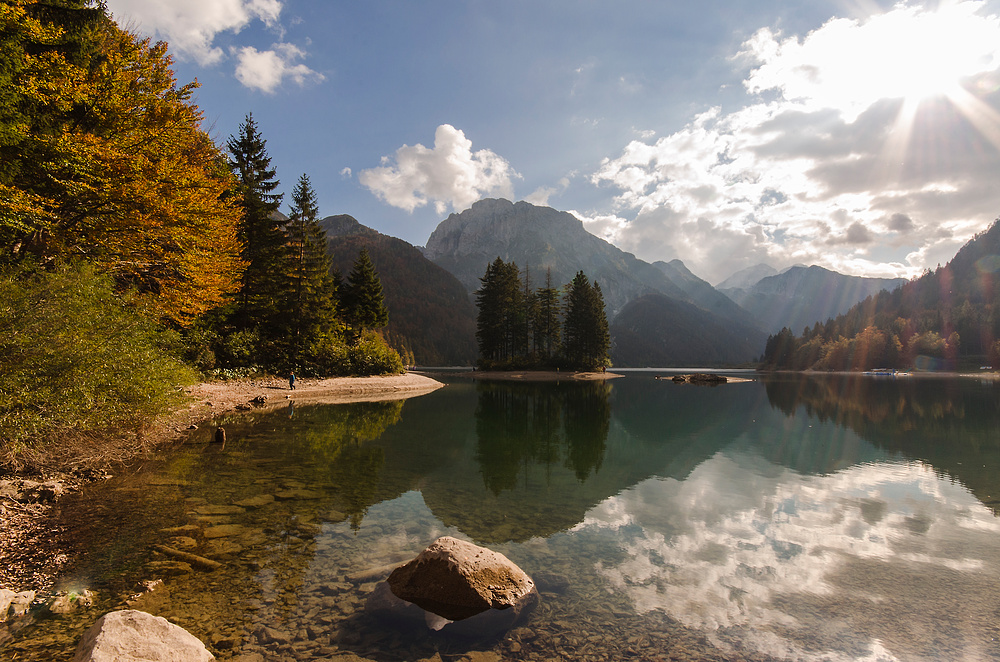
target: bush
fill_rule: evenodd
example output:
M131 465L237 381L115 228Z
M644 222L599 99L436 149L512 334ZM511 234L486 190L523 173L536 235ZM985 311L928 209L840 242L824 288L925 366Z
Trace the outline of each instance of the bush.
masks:
M88 265L78 264L43 273L34 267L19 267L0 274L0 402L0 463L16 468L27 462L44 463L45 447L57 440L64 451L67 443L97 436L120 436L124 431L139 432L151 419L179 400L179 385L195 381L195 373L165 348L177 342L112 288L112 282Z
M376 333L370 331L364 333L355 344L349 345L341 338L332 334L321 337L310 346L305 364L299 367L300 372L307 375L314 374L321 376L337 375L342 376L364 376L403 373L404 367L400 355L394 350Z

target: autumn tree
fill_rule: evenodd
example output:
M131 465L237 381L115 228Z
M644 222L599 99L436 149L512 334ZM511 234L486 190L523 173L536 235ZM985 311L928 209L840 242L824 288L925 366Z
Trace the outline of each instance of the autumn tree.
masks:
M49 3L15 0L0 4L1 45L4 65L0 79L6 79L0 99L0 238L4 262L15 262L32 255L43 267L67 258L87 260L114 277L119 286L137 289L161 316L183 325L224 300L242 269L235 230L238 213L224 197L233 184L217 147L201 127L202 115L191 99L197 84L176 85L165 43L154 44L116 26L101 7L71 0Z

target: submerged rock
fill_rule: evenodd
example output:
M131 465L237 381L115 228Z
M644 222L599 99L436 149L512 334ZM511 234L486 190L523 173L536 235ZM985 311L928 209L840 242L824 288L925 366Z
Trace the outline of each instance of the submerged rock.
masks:
M184 662L201 662L215 659L202 642L182 628L162 618L138 610L124 610L106 613L89 629L85 632L78 645L72 662L121 662L132 661L163 662L169 661Z
M0 623L12 618L22 616L28 611L35 597L35 591L30 591L16 592L6 589L0 589Z
M61 592L55 595L48 603L47 608L49 614L59 617L76 612L82 609L90 608L93 605L95 594L88 590L84 590L78 593L74 592L67 593Z
M493 636L511 628L520 617L538 603L538 593L531 578L502 554L450 537L441 537L411 561L395 569L384 583L379 584L368 600L366 610L371 613L412 621L421 620L434 630L473 636Z

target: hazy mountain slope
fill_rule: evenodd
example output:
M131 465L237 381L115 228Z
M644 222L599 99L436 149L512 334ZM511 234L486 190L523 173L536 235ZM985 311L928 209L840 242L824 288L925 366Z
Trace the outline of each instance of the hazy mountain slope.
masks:
M707 282L690 272L681 260L676 259L669 262L657 261L652 264L659 269L680 289L685 293L692 303L705 310L728 319L738 320L750 326L760 326L751 313L742 308L730 298L713 287Z
M659 294L650 294L630 302L611 323L612 347L612 361L616 367L654 367L731 365L755 360L762 352L760 337L735 330L734 326L690 303L676 300Z
M769 333L774 333L786 327L797 333L806 327L846 312L855 304L885 289L892 290L907 281L903 279L869 278L843 275L818 266L793 267L782 273L764 278L748 289L729 289L721 291L756 317Z
M759 264L741 270L736 272L715 286L717 290L732 289L746 289L751 287L764 278L778 274L778 271L766 264Z
M403 339L413 352L417 363L423 365L462 365L474 363L477 356L475 336L475 309L461 283L445 270L425 258L419 249L400 239L381 234L359 223L347 214L324 218L320 223L327 232L329 253L335 267L340 269L345 281L361 248L367 248L381 280L390 321L387 331L392 341Z

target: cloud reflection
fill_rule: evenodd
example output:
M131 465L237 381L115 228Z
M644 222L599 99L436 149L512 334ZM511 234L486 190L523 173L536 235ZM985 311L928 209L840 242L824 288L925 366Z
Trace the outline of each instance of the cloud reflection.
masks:
M698 467L686 480L650 479L610 499L590 511L577 530L593 527L616 529L626 558L621 563L597 565L613 590L627 593L639 613L660 609L686 626L705 630L717 645L756 649L769 654L804 659L918 659L925 655L979 659L982 634L996 608L1000 524L962 485L939 477L930 466L919 462L862 464L829 475L807 476L771 464L755 455L720 453ZM925 627L938 630L929 642L900 635L911 630L920 614L957 614L968 628L949 628L938 615Z

